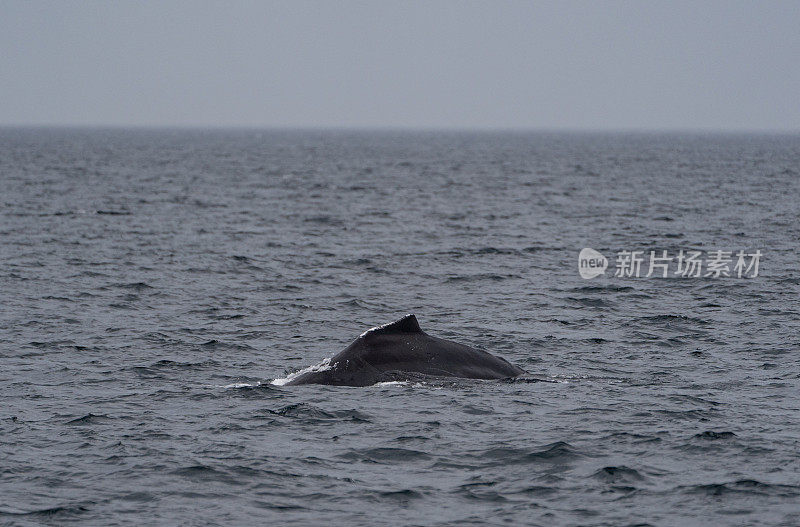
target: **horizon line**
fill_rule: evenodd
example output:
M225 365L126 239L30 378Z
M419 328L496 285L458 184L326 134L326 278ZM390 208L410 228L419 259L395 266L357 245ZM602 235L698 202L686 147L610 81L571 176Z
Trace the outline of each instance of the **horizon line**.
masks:
M729 134L800 134L800 128L779 128L695 126L673 126L659 127L637 126L600 127L564 126L461 126L433 125L310 125L294 124L290 125L250 124L215 124L201 123L189 124L183 123L171 124L71 123L0 123L0 129L23 129L138 130L230 131L308 131L331 132L456 132L519 133L706 133Z

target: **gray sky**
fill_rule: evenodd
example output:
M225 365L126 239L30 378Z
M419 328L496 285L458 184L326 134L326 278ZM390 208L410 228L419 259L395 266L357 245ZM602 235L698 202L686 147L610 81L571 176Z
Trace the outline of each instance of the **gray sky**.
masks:
M651 2L451 2L219 1L89 2L0 0L0 124L358 127L553 128L617 129L624 128L800 129L800 1Z

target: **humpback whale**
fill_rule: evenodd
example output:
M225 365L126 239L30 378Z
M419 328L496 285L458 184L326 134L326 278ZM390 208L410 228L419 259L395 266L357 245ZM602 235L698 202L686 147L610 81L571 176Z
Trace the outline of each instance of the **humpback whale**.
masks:
M451 378L500 379L518 376L527 372L501 358L481 350L447 340L431 336L422 331L414 314L409 314L394 322L366 330L343 351L315 366L304 369L274 383L284 385L320 384L346 386L368 386L379 382L411 380L426 376Z

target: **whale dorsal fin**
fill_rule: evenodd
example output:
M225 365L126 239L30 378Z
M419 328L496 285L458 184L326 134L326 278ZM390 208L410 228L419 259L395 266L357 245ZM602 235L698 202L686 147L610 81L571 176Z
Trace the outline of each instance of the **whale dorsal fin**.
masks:
M361 337L365 337L369 335L392 334L397 333L423 333L414 314L408 314L394 322L374 327L361 334Z

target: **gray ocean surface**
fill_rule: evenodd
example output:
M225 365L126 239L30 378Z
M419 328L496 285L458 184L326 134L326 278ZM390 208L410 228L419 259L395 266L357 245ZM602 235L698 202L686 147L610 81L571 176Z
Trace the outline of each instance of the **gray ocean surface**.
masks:
M800 271L800 135L721 134L59 129L0 129L0 525L321 525L800 525ZM532 374L512 381L458 381L394 383L368 387L276 386L270 382L336 354L366 329L415 312L424 331L501 355ZM578 274L578 252L588 246L612 259L621 250L762 251L756 278L615 277L612 269L588 281Z

